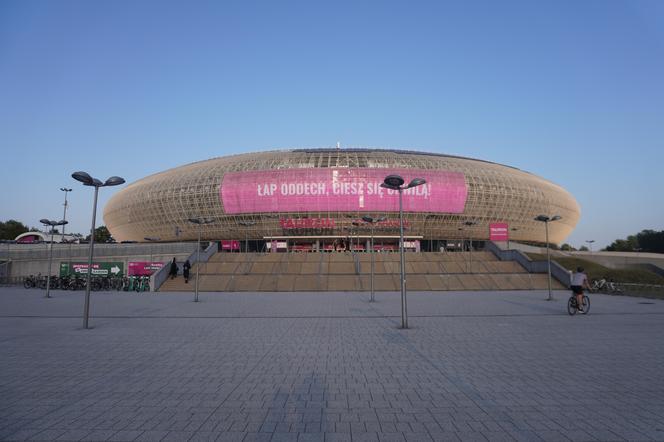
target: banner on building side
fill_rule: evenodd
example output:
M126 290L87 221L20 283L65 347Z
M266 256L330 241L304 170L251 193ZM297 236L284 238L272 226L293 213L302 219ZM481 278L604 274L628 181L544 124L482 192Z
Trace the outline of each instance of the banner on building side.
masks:
M402 175L406 184L415 178L426 179L426 184L403 191L403 211L408 212L426 212L463 213L467 196L467 187L463 173L446 171L417 169L359 168L308 168L259 171L229 172L224 175L220 189L220 198L226 214L277 212L394 212L399 211L398 192L380 187L385 177L392 174Z

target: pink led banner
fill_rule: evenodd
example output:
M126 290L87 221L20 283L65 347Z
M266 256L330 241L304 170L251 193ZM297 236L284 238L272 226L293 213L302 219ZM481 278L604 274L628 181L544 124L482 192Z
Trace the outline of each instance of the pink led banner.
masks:
M260 171L232 172L224 174L220 190L220 197L227 214L271 212L398 212L398 192L380 187L385 177L391 174L401 175L407 184L414 178L424 178L428 183L403 191L403 210L407 212L428 212L463 213L468 192L463 173L432 170L407 169L349 168L309 168Z
M508 232L509 234L508 227L508 223L490 223L489 228L489 237L491 241L508 241L509 239Z

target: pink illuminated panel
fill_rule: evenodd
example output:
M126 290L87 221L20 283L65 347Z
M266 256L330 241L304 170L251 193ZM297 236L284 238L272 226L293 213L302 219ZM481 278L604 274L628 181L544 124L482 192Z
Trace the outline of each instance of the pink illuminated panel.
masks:
M508 223L490 223L489 228L490 232L489 239L492 241L508 241L509 237L508 236Z
M335 212L370 211L389 212L398 211L398 192L379 187L385 177L391 174L401 175L407 183L414 178L425 178L426 184L404 191L403 208L405 212L430 212L463 213L467 195L467 188L463 173L433 170L358 168L310 168L261 171L231 172L225 174L221 184L220 197L227 214L270 212Z

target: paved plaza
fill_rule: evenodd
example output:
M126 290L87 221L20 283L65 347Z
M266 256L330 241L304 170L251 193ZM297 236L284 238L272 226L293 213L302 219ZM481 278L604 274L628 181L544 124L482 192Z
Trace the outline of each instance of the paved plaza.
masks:
M501 441L505 440L560 441L664 440L664 300L593 295L591 314L571 317L566 313L567 292L556 292L550 302L543 291L408 293L409 330L401 330L399 293L377 293L377 303L368 303L368 293L278 293L238 294L202 293L197 304L190 293L92 293L91 330L82 330L83 292L54 291L52 300L43 298L44 291L0 287L0 440L191 441Z

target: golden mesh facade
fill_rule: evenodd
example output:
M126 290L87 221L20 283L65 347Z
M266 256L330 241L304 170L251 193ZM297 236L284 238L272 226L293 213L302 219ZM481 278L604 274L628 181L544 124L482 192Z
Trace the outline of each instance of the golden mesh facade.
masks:
M438 213L404 213L409 226L407 234L420 235L425 239L468 239L485 240L489 238L489 224L493 222L507 222L510 229L510 239L518 241L544 241L544 225L532 219L538 215L560 215L563 219L549 224L550 243L560 243L570 234L579 220L580 209L574 198L560 186L529 173L507 166L475 159L417 152L374 149L298 149L244 154L217 158L190 164L152 175L131 184L114 195L104 209L104 222L117 241L143 241L145 237L158 237L163 241L196 240L199 228L188 222L189 218L213 218L213 222L202 227L202 238L206 240L243 239L258 240L271 236L288 235L280 225L279 218L330 218L336 220L333 234L346 235L354 228L352 224L368 212L309 212L226 214L220 196L220 186L225 173L243 171L306 168L401 168L463 172L468 192L464 212L460 214ZM398 212L376 213L371 216L385 216L390 220L398 220ZM477 221L474 226L463 225L467 221Z

